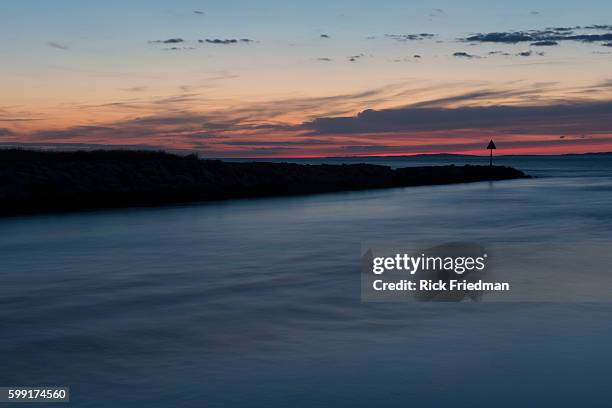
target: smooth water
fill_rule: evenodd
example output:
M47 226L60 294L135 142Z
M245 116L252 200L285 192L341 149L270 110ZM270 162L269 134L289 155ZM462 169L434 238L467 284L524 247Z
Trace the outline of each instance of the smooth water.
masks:
M403 406L605 406L609 404L609 369L612 365L612 304L470 304L377 304L360 302L359 255L361 242L378 240L508 242L606 241L612 239L612 156L573 156L545 158L500 158L497 164L511 164L539 178L523 180L340 193L283 198L252 199L148 209L126 209L0 219L0 386L27 385L71 386L71 407L344 407ZM389 165L462 164L465 159L420 159L395 160Z

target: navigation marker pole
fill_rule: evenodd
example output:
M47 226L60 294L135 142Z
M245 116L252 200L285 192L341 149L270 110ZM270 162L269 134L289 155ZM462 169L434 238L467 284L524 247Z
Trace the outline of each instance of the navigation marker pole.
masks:
M487 147L490 151L490 167L492 167L493 150L496 149L496 146L492 139L491 139Z

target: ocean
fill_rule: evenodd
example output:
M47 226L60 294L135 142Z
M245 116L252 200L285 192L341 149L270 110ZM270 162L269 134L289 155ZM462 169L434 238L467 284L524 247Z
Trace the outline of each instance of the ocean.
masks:
M495 164L511 165L535 177L531 179L226 201L153 208L113 209L64 214L23 216L0 219L0 386L70 386L72 407L392 407L563 406L609 406L609 368L612 364L612 302L423 303L362 303L360 297L360 243L379 240L449 242L513 243L612 242L612 155L578 156L510 156L495 158ZM395 166L455 164L488 164L488 158L442 156L406 158L334 159L327 162L370 162ZM323 160L294 160L315 164Z

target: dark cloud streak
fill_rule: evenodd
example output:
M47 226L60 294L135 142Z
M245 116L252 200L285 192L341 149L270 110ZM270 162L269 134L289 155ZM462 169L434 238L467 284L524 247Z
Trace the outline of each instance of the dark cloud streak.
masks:
M174 44L183 43L185 40L181 38L169 38L171 39L161 40L154 40L148 42L150 43L169 44Z
M469 59L478 58L478 56L470 54L466 52L455 52L454 51L453 56L459 58L464 58Z
M223 45L236 44L240 42L245 43L250 43L254 42L254 40L246 38L236 39L221 39L216 38L212 39L198 40L199 43L205 43Z
M555 46L559 44L557 41L549 40L546 40L542 41L537 41L530 44L533 46Z
M528 106L479 106L452 108L436 107L409 107L397 109L375 110L366 110L353 117L322 117L303 124L302 128L309 131L312 135L333 134L362 134L396 132L414 132L467 129L490 129L512 134L522 133L526 134L543 133L541 134L599 132L612 132L612 101Z
M559 41L574 41L587 43L605 41L612 41L612 32L595 34L585 33L576 34L573 30L612 30L612 26L604 25L582 27L578 26L574 27L555 27L542 30L537 30L506 32L477 33L459 40L463 41L481 43L496 43L515 44L525 42L530 42L534 45L542 45L546 46L557 45Z
M431 39L435 37L435 34L427 33L419 33L417 34L385 34L385 37L388 38L398 41L402 42L411 41L416 41L428 39Z
M47 46L57 49L66 51L71 49L67 46L56 42L50 41L51 42L47 42Z

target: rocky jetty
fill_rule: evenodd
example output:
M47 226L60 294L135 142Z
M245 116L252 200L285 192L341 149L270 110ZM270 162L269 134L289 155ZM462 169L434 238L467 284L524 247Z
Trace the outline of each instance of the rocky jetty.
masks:
M0 151L0 215L7 215L117 207L152 206L199 201L254 197L307 194L340 191L513 179L529 177L522 172L511 167L493 166L445 166L413 167L394 169L387 166L364 164L335 165L319 164L315 165L261 162L233 162L199 159L196 155L182 156L162 152L115 150L57 152L9 149Z

